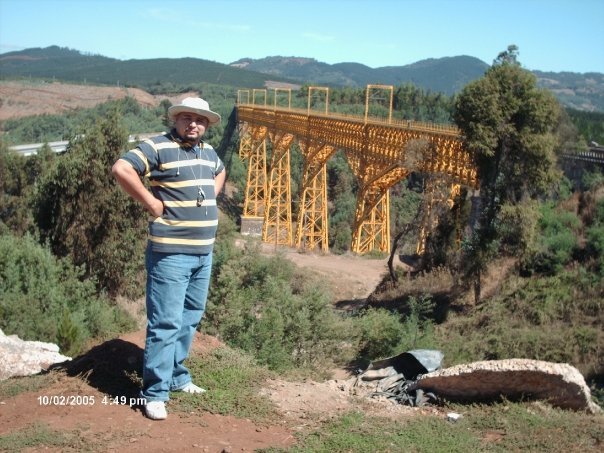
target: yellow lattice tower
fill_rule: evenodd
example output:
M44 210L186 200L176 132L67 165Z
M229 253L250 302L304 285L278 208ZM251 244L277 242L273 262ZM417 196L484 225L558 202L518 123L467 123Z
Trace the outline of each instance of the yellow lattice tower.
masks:
M422 217L418 234L418 242L416 248L416 255L422 255L425 253L425 247L427 242L427 238L438 220L433 215L433 209L436 203L435 196L435 182L430 178L424 182L424 196L427 197L426 202L426 206Z
M389 140L390 133L383 134L370 133L365 124L364 137L364 151L347 154L349 163L359 182L355 215L355 219L352 231L352 251L363 254L376 249L383 252L390 252L390 207L389 188L407 173L406 169L392 163L391 159L383 158L379 154L389 153L387 147L381 148L379 140ZM369 105L372 90L384 90L389 92L388 124L392 119L393 86L368 85L366 91L365 114L365 123L368 121ZM374 145L370 143L374 137L379 139Z
M239 136L240 140L239 147L239 155L240 159L244 160L250 157L252 147L252 137L251 130L253 125L251 125L247 122L243 121L240 121L238 126L239 128ZM250 90L238 90L237 95L237 105L239 106L242 104L249 104Z
M389 191L382 193L379 191L372 196L368 195L357 197L357 207L355 213L355 223L353 227L352 250L357 253L363 254L376 249L385 252L390 252L389 203Z
M319 247L324 251L328 251L328 222L327 199L327 173L326 162L332 156L336 149L332 146L306 142L299 143L304 160L304 164L302 184L302 191L297 220L296 247L311 250Z
M372 99L373 94L377 94L381 91L387 91L390 93L389 98L388 120L388 124L390 124L392 120L393 94L393 86L389 85L381 85L369 84L366 88L365 114L364 118L366 123L368 121L369 113L370 100Z
M313 105L312 104L312 99L319 99L320 103L320 97L322 92L324 95L324 100L325 104L324 109L324 113L327 114L329 113L329 87L323 87L309 86L308 93L308 97L307 112L309 116L311 114L311 110L317 110L316 108L312 109ZM316 95L313 95L313 92L317 92Z
M355 219L352 231L352 251L362 254L375 250L390 253L390 226L389 211L390 207L389 194L389 189L408 174L408 170L396 164L387 165L383 162L371 162L357 154L348 157L351 168L359 180L359 189L357 193L357 203L355 213Z
M292 233L291 194L290 153L290 149L294 136L287 133L269 133L270 138L273 145L270 174L268 185L268 196L266 200L266 204L262 234L263 241L277 245L291 246L293 242Z
M239 123L238 129L239 135L239 158L242 160L248 159L251 154L252 146L252 141L251 126L247 123Z
M453 208L455 200L461 193L461 184L477 188L477 171L473 164L471 154L464 150L462 141L456 135L435 133L430 136L431 154L424 160L422 171L432 176L426 185L425 192L428 199L426 209L421 222L418 237L418 243L416 249L418 255L424 254L427 238L439 222L434 210L438 204L446 203L449 209ZM458 231L457 244L461 242L461 231ZM448 189L443 190L443 185L448 185Z
M284 107L285 109L285 106L280 106L279 103L283 103L285 101L279 101L280 97L279 98L279 93L286 94L287 96L286 100L287 104L286 108L291 110L291 88L274 88L273 95L273 99L274 109L277 109L279 107Z
M424 162L422 171L430 174L439 173L446 176L450 179L464 185L476 188L478 184L477 179L477 171L472 160L471 154L464 149L462 140L458 136L447 133L438 133L436 130L429 138L433 152Z
M240 121L239 126L240 143L239 152L239 157L243 160L248 160L248 164L247 179L242 217L253 220L262 221L264 214L267 192L266 161L266 142L267 130L266 126L262 126L244 121ZM237 95L237 105L250 104L250 90L238 90ZM252 94L251 105L255 105L257 94L264 94L263 104L266 105L266 90L258 90L254 89Z
M327 200L327 175L326 162L335 151L335 147L313 140L300 140L299 145L304 161L301 196L297 216L296 247L311 250L319 247L324 251L328 251L328 223ZM321 96L323 96L324 106L321 113L329 114L329 87L323 87L309 86L308 92L307 118L309 118L312 110L318 110L317 106L321 107ZM320 99L316 105L312 105L313 99ZM318 119L319 122L325 122L325 119Z
M266 106L268 94L266 89L252 89L252 104L255 105ZM257 103L257 95L262 95L263 97L263 102L261 103L258 101Z
M240 157L248 160L247 180L244 207L242 215L245 217L263 217L266 200L267 189L266 166L266 142L267 128L263 126L247 126L243 128L244 134L240 141Z
M238 90L237 93L237 103L238 105L245 104L249 104L250 100L250 90L245 89L243 90Z
M457 183L452 183L449 198L447 202L451 210L455 206L455 202L461 195L461 185ZM462 238L463 234L463 230L459 224L460 216L460 209L456 209L455 214L455 221L456 229L455 244L458 250L461 246Z

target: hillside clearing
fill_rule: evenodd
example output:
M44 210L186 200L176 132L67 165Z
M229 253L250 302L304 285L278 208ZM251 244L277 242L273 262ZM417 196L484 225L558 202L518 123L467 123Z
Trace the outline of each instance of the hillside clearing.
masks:
M198 94L193 92L154 96L143 90L134 88L70 84L54 82L50 83L38 81L27 82L17 81L0 81L0 121L35 115L50 114L60 114L83 108L91 108L110 100L116 100L131 96L143 107L150 108L158 106L162 100L166 99L173 103L185 97Z

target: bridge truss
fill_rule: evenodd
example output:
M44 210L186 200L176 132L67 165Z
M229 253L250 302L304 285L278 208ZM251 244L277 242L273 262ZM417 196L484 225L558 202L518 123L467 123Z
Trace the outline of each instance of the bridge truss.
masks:
M368 85L367 90L365 117L356 117L330 113L328 105L329 96L328 87L310 87L307 110L291 108L291 92L286 106L278 105L278 91L274 92L274 106L267 106L265 90L254 90L250 101L249 90L239 90L237 108L240 138L239 156L248 161L248 173L243 214L243 219L262 219L262 240L266 242L312 250L328 251L327 162L337 150L343 150L351 168L358 181L358 188L351 251L362 254L375 250L390 252L390 208L389 189L413 170L440 175L451 183L451 198L461 185L477 187L477 175L471 156L463 147L459 131L453 127L392 119L392 86ZM301 193L294 236L291 206L291 192L290 149L293 142L298 142L304 161ZM373 89L390 92L389 118L371 118L368 114L369 96ZM325 111L311 110L311 98L314 91L324 95ZM408 145L414 142L424 144L421 158L412 158ZM418 252L422 252L426 234L422 231ZM256 102L257 94L264 91L264 103ZM271 161L267 166L267 152L270 148Z

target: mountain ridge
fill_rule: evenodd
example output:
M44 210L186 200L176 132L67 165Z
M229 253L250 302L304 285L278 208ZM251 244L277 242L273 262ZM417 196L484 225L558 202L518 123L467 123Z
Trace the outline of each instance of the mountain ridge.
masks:
M51 78L71 82L79 82L112 85L119 84L140 88L156 93L163 91L167 92L175 85L183 85L203 82L236 86L264 86L268 81L289 82L289 80L275 76L270 78L263 74L251 71L247 72L224 64L198 58L165 58L120 60L99 55L85 54L73 49L55 46L44 48L33 48L0 54L0 77L4 79L23 77Z
M294 79L300 81L312 78L312 82L319 84L335 84L343 86L362 87L371 83L377 83L397 85L411 83L423 89L435 92L441 92L450 96L456 94L468 83L482 76L490 66L478 58L466 55L452 57L428 58L403 66L388 66L372 68L362 64L352 62L329 64L321 62L313 58L273 56L259 59L243 58L230 63L244 69ZM533 70L538 86L549 89L564 106L579 110L604 112L604 74L592 72L582 74L568 71L559 73Z
M305 84L341 87L364 87L369 84L400 85L410 83L427 91L438 92L451 96L459 92L467 84L483 75L490 65L477 58L466 55L426 59L402 66L388 66L373 68L357 62L325 63L309 57L284 56L273 56L256 59L245 57L228 64L223 64L197 57L141 59L120 60L100 55L80 52L74 49L56 46L34 48L0 54L0 78L5 79L29 77L84 83L138 87L155 94L168 92L194 84L209 83L232 86L237 88L272 87L275 83L288 84L293 88ZM537 77L538 86L551 90L564 106L579 110L604 112L604 73L587 73L531 71Z
M229 65L248 70L304 81L355 87L363 86L376 83L398 85L410 82L424 89L441 92L448 95L452 95L459 91L467 83L483 75L489 65L476 58L465 55L461 56L425 59L408 65L400 66L388 66L373 68L358 62L344 62L332 64L321 62L313 58L272 56L260 59L242 58Z

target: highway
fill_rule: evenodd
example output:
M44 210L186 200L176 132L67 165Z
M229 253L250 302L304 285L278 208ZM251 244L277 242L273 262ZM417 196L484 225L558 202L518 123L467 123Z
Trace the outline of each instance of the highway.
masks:
M43 143L36 143L32 144L26 144L11 146L8 148L24 156L30 156L36 154L40 148L45 144ZM56 153L60 153L65 152L70 141L55 141L53 142L47 142L52 151ZM128 141L130 144L154 136L164 134L165 132L134 134L129 136Z

